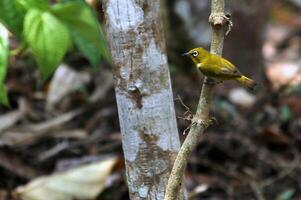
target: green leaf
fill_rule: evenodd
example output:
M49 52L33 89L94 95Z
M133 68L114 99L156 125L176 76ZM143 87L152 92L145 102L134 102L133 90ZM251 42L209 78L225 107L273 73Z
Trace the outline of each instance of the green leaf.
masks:
M288 95L300 95L301 93L301 84L293 86L291 86L287 87L285 91L285 94Z
M48 12L43 12L35 9L31 9L25 17L24 26L24 35L27 42L31 48L39 65L43 78L46 79L56 68L62 60L67 50L70 45L70 38L68 29L58 20L55 16Z
M291 200L293 197L295 193L295 189L288 189L286 190L277 196L276 200Z
M0 103L5 104L3 105L8 105L8 101L6 91L4 86L4 82L7 70L8 56L9 52L8 41L8 32L5 27L1 24L0 25Z
M14 34L19 38L21 38L23 26L23 21L25 13L19 8L15 0L0 0L0 21Z
M73 2L85 3L85 0L61 0L62 3Z
M30 9L34 9L47 10L49 8L49 4L48 0L15 0L17 3L23 10L28 11Z
M3 84L1 84L0 87L0 104L2 104L6 106L10 105L9 104L9 103L6 90Z
M109 61L109 56L106 45L105 39L99 23L98 22L96 17L91 9L87 4L75 1L59 4L52 7L52 12L69 27L70 32L73 40L78 48L83 54L86 58L87 57L91 64L95 66L98 64L101 56Z
M280 118L284 121L291 121L289 120L293 119L293 113L290 108L286 105L285 105L281 107L280 110Z

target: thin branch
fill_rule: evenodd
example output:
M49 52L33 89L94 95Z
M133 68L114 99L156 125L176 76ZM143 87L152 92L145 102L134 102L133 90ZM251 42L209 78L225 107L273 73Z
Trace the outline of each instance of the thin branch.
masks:
M285 168L276 176L265 180L260 183L259 184L260 188L264 188L269 186L277 181L278 181L290 175L299 167L301 163L301 159L300 158L297 150L294 150L295 159L294 160L290 166L283 167Z
M215 85L209 77L205 77L196 113L192 120L191 128L178 154L169 178L168 184L166 189L165 200L175 200L179 199L179 192L182 184L184 172L186 166L191 155L193 151L197 146L203 134L206 129L210 124L210 120L209 115L211 99L213 91ZM232 23L229 23L229 16L225 16L224 11L224 0L212 0L211 5L211 14L209 20L212 26L212 30L211 53L221 55L222 53L223 43L225 31L230 30Z

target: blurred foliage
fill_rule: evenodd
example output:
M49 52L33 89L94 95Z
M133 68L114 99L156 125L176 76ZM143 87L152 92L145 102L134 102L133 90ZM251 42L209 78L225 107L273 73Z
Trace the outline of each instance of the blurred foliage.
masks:
M15 0L1 0L0 3L0 21L13 33L19 38L21 38L23 26L24 12L21 5L20 6L19 1Z
M26 41L30 46L35 56L40 68L43 78L47 78L55 69L59 64L67 51L70 45L70 38L68 30L56 17L49 13L45 12L35 9L30 9L27 14L25 18L24 25L24 36Z
M109 61L109 58L102 30L101 30L96 17L91 10L89 6L84 3L66 2L66 3L53 6L53 14L57 16L69 28L71 35L72 39L78 48L83 54L83 55L89 59L90 63L95 67L98 63L100 58L100 54ZM75 12L78 15L74 15Z
M4 0L0 2L0 20L8 30L14 34L22 42L29 46L39 66L43 79L47 79L54 71L61 62L70 47L74 44L79 50L89 61L95 67L99 62L101 57L109 61L109 56L101 27L94 12L85 1L68 1L66 0L51 6L47 0ZM8 54L6 50L5 45L1 44L1 57L0 92L1 102L4 103L6 98L3 82L5 78L5 74Z
M300 96L301 92L301 85L296 85L298 86L291 87L287 87L285 90L285 94L288 95L299 94Z
M294 193L295 195L295 190L293 189L288 189L286 190L279 195L276 199L277 200L289 200L293 199Z
M6 92L3 85L4 79L6 75L7 67L8 49L8 34L6 30L3 25L0 24L0 103L7 105L8 103Z
M280 118L284 121L288 121L293 119L293 114L290 108L286 105L284 107L283 105L280 109Z

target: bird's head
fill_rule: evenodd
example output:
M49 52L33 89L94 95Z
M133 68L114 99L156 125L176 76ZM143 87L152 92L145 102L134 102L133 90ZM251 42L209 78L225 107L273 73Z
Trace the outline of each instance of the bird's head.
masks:
M195 64L201 63L203 59L207 56L208 56L209 52L204 49L200 47L192 49L186 53L182 54L184 56L189 56Z

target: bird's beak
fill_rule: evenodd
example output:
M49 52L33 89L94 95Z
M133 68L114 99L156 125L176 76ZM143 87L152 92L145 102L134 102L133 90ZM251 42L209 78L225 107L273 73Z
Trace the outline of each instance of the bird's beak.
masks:
M182 56L187 56L191 54L188 52L184 53L183 52Z

